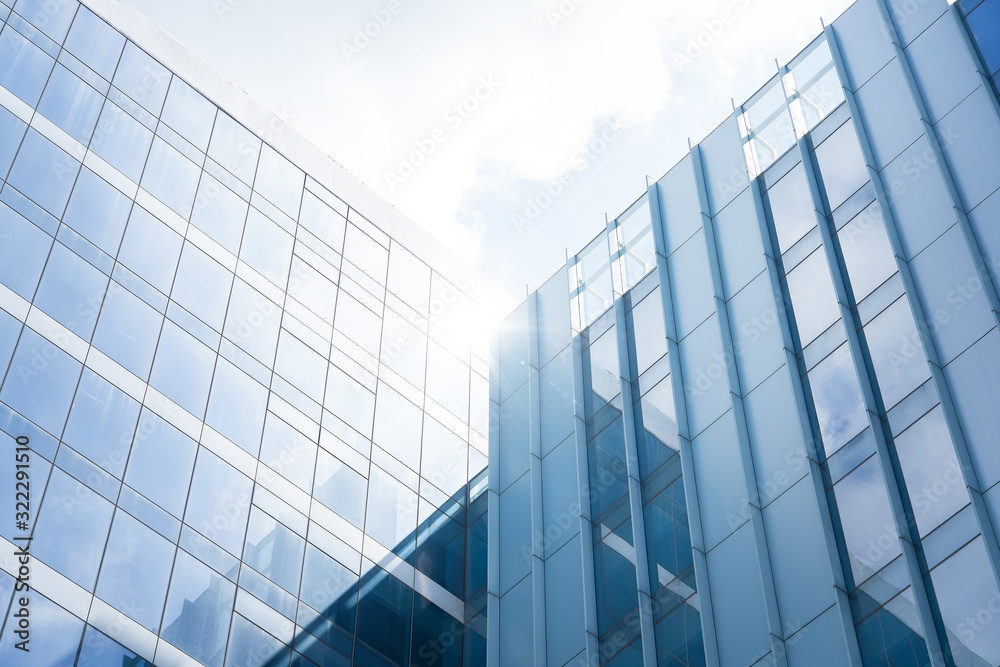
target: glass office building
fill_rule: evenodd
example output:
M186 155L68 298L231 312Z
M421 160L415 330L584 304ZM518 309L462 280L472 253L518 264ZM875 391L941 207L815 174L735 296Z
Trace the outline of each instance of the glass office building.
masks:
M477 666L565 665L982 667L1000 664L1000 328L1000 103L1000 0L859 0L518 308L350 175L118 0L0 0L0 457L0 665Z
M501 324L491 382L492 424L489 478L489 665L876 667L1000 666L1000 403L1000 106L996 97L1000 47L1000 1L859 0L627 209Z
M113 0L3 0L0 7L0 452L0 547L1 665L163 665L459 665L485 662L489 333L507 300L334 163L128 8Z

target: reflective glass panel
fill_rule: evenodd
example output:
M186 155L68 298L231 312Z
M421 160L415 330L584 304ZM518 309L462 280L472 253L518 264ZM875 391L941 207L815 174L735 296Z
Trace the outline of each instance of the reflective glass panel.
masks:
M185 515L185 522L234 555L241 553L246 529L253 482L207 449L200 448L191 485L191 491Z
M208 148L216 111L215 106L190 86L175 76L171 82L160 119L203 152Z
M65 48L107 80L111 81L120 58L126 41L123 36L85 7L81 6L78 11L65 43Z
M235 585L184 551L178 550L162 625L161 637L208 667L222 667L235 595Z
M799 164L767 190L767 199L771 212L779 247L779 252L783 253L791 247L818 223L810 189L802 164Z
M178 518L183 515L197 448L196 443L154 413L144 410L140 419L124 482Z
M155 136L142 177L141 186L184 218L188 218L191 212L200 175L200 168L183 155L160 138Z
M788 273L787 280L801 346L805 347L840 318L837 297L831 277L825 254L821 248Z
M30 329L24 328L0 394L0 400L51 434L61 434L81 370L81 364Z
M117 255L132 205L131 200L94 173L85 167L80 173L64 217L64 222L110 256Z
M9 25L5 25L0 33L0 85L14 94L31 107L36 106L54 62L53 58L29 41Z
M123 240L118 260L139 276L165 294L169 294L172 286L180 252L183 244L183 238L143 208L134 205Z
M78 141L85 145L89 143L104 102L103 95L61 65L56 65L45 91L38 106L38 111Z
M171 77L170 72L131 42L127 42L113 80L116 87L156 116L160 113Z
M109 281L105 275L60 243L55 243L41 280L35 300L36 305L68 329L87 341L91 338Z
M844 345L815 367L809 374L809 382L823 440L824 449L828 457L868 426L868 422L860 386L857 377L848 346Z
M63 441L98 465L119 478L123 475L139 415L139 403L89 369L84 369L63 437Z
M119 107L109 100L105 104L90 146L91 150L134 182L139 183L153 138L152 132Z
M8 183L56 217L61 217L63 213L81 164L33 129L29 129L9 175Z

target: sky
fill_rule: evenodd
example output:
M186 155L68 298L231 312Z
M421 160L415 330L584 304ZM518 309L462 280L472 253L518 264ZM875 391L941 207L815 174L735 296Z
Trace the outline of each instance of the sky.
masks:
M775 60L785 63L821 33L821 17L830 22L849 6L850 0L709 0L680 3L667 0L508 0L502 3L459 0L123 0L136 7L261 104L269 108L395 206L517 298L538 287L563 265L567 252L577 252L645 192L647 176L657 180L688 152L688 138L697 144L754 92L776 72Z

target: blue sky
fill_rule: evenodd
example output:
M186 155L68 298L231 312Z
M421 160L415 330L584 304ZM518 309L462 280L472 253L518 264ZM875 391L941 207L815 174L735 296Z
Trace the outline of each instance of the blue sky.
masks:
M657 179L686 153L688 137L699 142L732 111L732 99L743 103L775 72L775 58L785 63L821 32L820 16L831 22L850 4L849 0L710 0L690 4L658 0L514 0L490 4L453 0L174 0L128 0L259 102L275 111L359 178L514 295L523 296L525 285L536 288L562 265L566 252L579 250L604 227L605 215L617 216L645 191L646 175Z

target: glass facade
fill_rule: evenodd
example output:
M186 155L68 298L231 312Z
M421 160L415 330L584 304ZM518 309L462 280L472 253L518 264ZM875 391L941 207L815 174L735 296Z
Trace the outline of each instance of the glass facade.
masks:
M152 27L100 0L0 0L0 439L7 461L0 469L0 663L17 665L468 666L958 667L1000 665L1000 462L996 397L1000 391L1000 104L997 99L997 1L859 0L516 309L361 187L239 100L199 66L148 38Z
M444 260L432 266L420 257L439 257L412 233L389 234L280 151L272 123L266 133L252 131L91 9L74 1L5 0L0 5L0 424L4 461L0 590L0 664L55 665L460 665L485 663L489 332L495 321L476 286ZM25 603L30 612L30 643L18 647ZM28 543L29 558L7 558Z
M493 372L495 427L489 502L499 518L498 544L489 543L500 573L490 591L497 646L490 665L655 665L924 667L999 664L1000 476L994 402L1000 365L997 214L1000 194L1000 109L995 96L996 4L859 0L580 253L502 324Z

